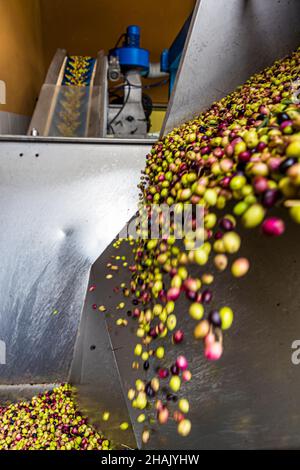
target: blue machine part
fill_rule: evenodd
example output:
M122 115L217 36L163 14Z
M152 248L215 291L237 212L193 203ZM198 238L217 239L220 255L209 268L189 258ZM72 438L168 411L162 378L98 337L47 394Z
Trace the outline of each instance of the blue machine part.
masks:
M127 29L124 42L122 46L109 51L109 55L118 57L121 68L130 69L136 69L140 70L144 72L149 70L149 57L150 55L148 50L140 48L140 27L136 25L129 25Z
M136 25L129 25L127 29L127 46L130 47L134 47L139 48L140 46L140 27Z
M161 71L167 73L169 72L169 49L164 49L161 55L160 61L161 65Z
M169 49L164 49L161 55L161 71L166 72L170 74L169 94L171 94L175 81L180 61L189 29L192 17L191 15L186 21L183 26L172 45Z

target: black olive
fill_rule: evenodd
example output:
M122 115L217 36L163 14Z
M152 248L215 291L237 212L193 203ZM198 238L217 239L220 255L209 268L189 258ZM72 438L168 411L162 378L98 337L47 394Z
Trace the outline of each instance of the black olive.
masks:
M279 169L280 173L285 174L290 167L294 165L294 164L298 162L298 159L293 157L288 157L280 164Z
M155 393L152 387L151 388L151 384L148 383L145 388L145 393L146 391L147 396L151 398L154 397Z
M212 299L212 292L208 289L207 289L203 291L202 296L202 303L206 304L210 303L210 302Z
M274 189L269 189L265 191L262 196L262 203L265 207L269 208L273 207L280 197L280 193L278 190Z
M187 298L193 301L194 300L195 300L197 296L197 292L191 291L187 291L186 294Z
M177 365L175 364L171 366L170 369L171 373L174 375L179 375L179 369Z
M290 119L288 115L285 113L279 113L277 116L278 123L280 124L285 121Z
M219 312L217 310L213 310L215 311L210 312L209 317L210 322L216 327L220 327L222 322L221 319Z

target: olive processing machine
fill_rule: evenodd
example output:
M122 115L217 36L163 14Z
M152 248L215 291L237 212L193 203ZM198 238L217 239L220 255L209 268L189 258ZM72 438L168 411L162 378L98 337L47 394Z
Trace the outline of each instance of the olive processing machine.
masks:
M47 96L37 107L30 128L38 130L39 136L1 137L0 184L1 247L0 284L1 299L0 316L1 363L0 368L0 393L2 400L17 399L68 380L77 386L79 401L95 424L105 427L100 421L100 413L105 409L114 409L117 417L112 419L104 430L119 446L141 446L140 429L127 402L126 389L134 376L129 367L132 339L128 331L116 329L112 321L92 308L93 304L106 304L108 308L113 303L103 273L111 248L110 243L134 213L138 198L137 185L145 156L154 141L144 138L140 139L108 138L100 134L107 128L104 123L105 95L100 85L87 91L89 103L97 102L97 106L88 106L89 115L82 135L66 138L50 135L57 90L57 77L66 58L66 52L59 52L54 79L49 74L42 92ZM227 354L221 364L208 364L193 350L195 359L192 365L195 379L190 392L194 427L188 441L179 439L169 423L162 434L158 431L150 445L156 448L250 448L256 447L299 448L299 376L290 360L290 345L300 330L299 317L298 273L299 253L289 247L296 247L298 236L297 227L289 231L290 243L278 241L275 251L269 251L264 244L248 236L248 250L256 253L258 268L247 280L247 288L233 286L230 280L219 286L220 295L224 295L239 312L240 318L227 341ZM202 0L197 2L183 50L162 133L167 132L233 89L252 74L298 46L300 37L298 22L300 7L298 0L275 2L271 0L215 0ZM120 434L117 422L123 419L133 423L129 432ZM287 288L276 275L283 267L290 275ZM93 65L94 84L105 69ZM282 313L287 311L289 320L282 332ZM83 139L87 130L96 127L92 138ZM266 329L263 317L272 319L271 329ZM88 288L93 284L97 285L95 291ZM104 60L100 53L97 64ZM186 343L185 348L195 347Z

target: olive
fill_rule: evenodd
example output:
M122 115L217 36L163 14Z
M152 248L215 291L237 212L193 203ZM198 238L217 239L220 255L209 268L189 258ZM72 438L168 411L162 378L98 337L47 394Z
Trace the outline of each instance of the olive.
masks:
M175 364L171 366L170 369L172 375L178 375L180 371L179 367Z
M222 322L221 319L219 312L220 311L214 310L210 312L209 317L209 321L216 327L220 327Z
M202 292L201 299L204 304L207 304L211 302L212 298L212 291L208 289L207 289Z
M277 120L279 124L283 123L284 121L289 120L289 116L285 113L278 113L276 117L277 117Z
M262 203L264 207L269 208L273 207L280 198L280 191L279 191L275 189L269 189L265 191L262 196Z
M175 365L164 343L179 349L178 345L191 331L189 324L186 331L177 329L182 317L186 316L186 322L197 321L192 329L195 340L203 340L205 359L212 361L220 359L223 353L223 336L232 325L234 314L229 306L216 306L205 319L205 310L215 294L214 279L226 270L237 280L247 274L250 268L250 260L237 254L247 243L247 236L243 245L239 225L270 237L281 236L285 230L285 222L269 212L278 203L288 207L290 216L296 223L300 223L299 191L300 181L300 122L298 106L291 98L290 83L298 79L300 50L252 77L228 96L212 104L211 108L162 137L152 148L147 156L139 187L141 191L140 199L152 215L154 203L166 202L168 207L176 204L176 214L183 217L186 204L203 208L203 225L198 230L195 212L185 230L193 229L201 240L200 246L184 232L181 237L175 237L175 222L171 222L169 234L163 239L147 239L127 240L132 247L134 260L131 270L131 287L122 287L124 296L131 296L139 307L133 309L132 316L139 325L134 325L138 339L134 352L139 353L133 367L138 369L141 364L147 371L150 357L154 364L155 376L146 384L140 379L137 396L130 394L133 406L150 412L154 404L158 423L164 424L172 417L177 424L179 435L188 436L192 423L184 416L189 410L189 402L181 397L177 411L170 413L173 399L181 387L181 379L186 385L192 378L187 359L179 353ZM147 401L154 388L164 396L164 404L160 398L153 404ZM177 304L183 291L190 302L187 308ZM142 442L148 442L151 432L144 428ZM114 247L118 250L123 242L116 240ZM158 220L162 226L165 221L163 216ZM146 412L142 414L142 423L146 418ZM211 286L202 290L202 284ZM123 260L118 254L114 259ZM165 380L169 376L168 388ZM162 361L164 366L156 367ZM165 386L159 386L162 379ZM159 346L155 344L159 337Z
M147 384L145 390L145 391L147 395L147 396L151 398L155 396L155 393L151 385L152 384Z
M284 159L280 165L279 168L280 173L285 174L289 168L293 165L298 162L298 159L294 157L289 157L285 159Z

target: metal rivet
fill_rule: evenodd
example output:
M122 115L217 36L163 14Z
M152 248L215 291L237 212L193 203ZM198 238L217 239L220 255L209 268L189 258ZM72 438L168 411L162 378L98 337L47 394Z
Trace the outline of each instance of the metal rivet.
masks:
M34 127L31 131L31 135L34 136L39 136L39 133L37 129L35 128Z

